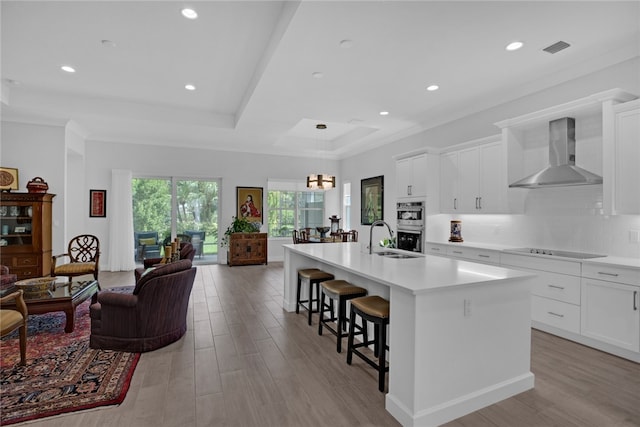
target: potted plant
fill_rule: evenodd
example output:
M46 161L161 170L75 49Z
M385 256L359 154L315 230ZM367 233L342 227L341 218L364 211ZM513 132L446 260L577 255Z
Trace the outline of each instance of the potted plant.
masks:
M248 233L257 232L260 230L261 224L256 222L251 222L244 218L243 217L239 218L234 216L231 223L227 228L224 234L224 236L220 243L222 247L226 247L229 245L229 241L231 234L236 233Z

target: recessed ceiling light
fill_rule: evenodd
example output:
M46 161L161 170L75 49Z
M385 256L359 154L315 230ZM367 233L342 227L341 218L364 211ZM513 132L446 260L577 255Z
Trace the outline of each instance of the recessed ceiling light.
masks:
M192 84L186 84L185 87L185 89L191 91L193 91L197 88Z
M428 92L429 91L435 91L439 89L439 86L434 84L427 87Z
M507 45L505 48L508 51L514 51L519 49L523 46L523 42L517 41L516 41Z
M198 16L197 12L194 10L190 8L185 8L181 10L182 15L186 18L191 19L196 19Z
M313 72L312 75L313 77L318 79L323 78L323 73L321 72Z
M346 40L341 40L339 44L340 47L346 49L350 48L353 46L353 42L352 40L344 39Z
M389 112L387 111L381 111L379 114L379 115L384 116L390 115L389 114Z
M71 73L73 73L77 71L72 67L67 65L63 65L62 67L61 65L61 69L66 72Z

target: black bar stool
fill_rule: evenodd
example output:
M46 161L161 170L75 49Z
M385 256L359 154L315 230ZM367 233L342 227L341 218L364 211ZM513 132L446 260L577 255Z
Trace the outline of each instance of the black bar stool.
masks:
M337 337L337 352L340 353L342 345L342 338L348 336L346 325L348 321L346 309L346 302L354 298L366 296L367 290L364 288L356 286L344 280L329 280L321 283L321 293L320 302L318 334L322 335L323 325ZM333 301L338 300L338 306L337 315L334 315ZM326 319L324 313L328 311L332 314ZM329 304L325 304L325 296L329 297ZM335 329L328 323L336 322L336 327Z
M354 353L378 371L379 390L384 393L385 385L385 372L389 371L386 361L385 352L389 349L386 343L386 329L389 322L389 301L377 296L364 296L366 297L355 298L351 300L351 305L349 329L348 342L347 363L351 366L352 356ZM373 340L368 340L366 335L361 343L354 344L354 335L364 334L364 331L356 332L356 328L363 329L356 325L356 315L361 316L363 324L367 321L374 323L375 332ZM367 346L374 343L374 355L378 358L377 363L359 351L358 348Z
M299 313L300 306L308 311L308 324L312 325L312 312L319 312L319 304L320 296L319 283L328 280L334 280L334 275L315 268L310 269L302 269L298 270L297 281L296 309L296 313ZM301 285L303 280L307 280L309 284L309 292L308 299L304 300L301 300ZM314 283L316 290L314 299L313 291ZM313 310L313 303L316 302L316 310Z

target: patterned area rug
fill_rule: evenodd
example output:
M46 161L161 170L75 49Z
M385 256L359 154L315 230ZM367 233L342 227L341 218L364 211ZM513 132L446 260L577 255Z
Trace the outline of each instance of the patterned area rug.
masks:
M20 366L18 330L1 340L0 345L0 426L52 416L64 413L121 403L125 397L140 354L93 349L89 348L90 323L89 310L90 300L77 306L74 332L64 333L65 316L62 312L39 315L30 315L28 321L27 366ZM131 292L133 287L108 289L117 292Z

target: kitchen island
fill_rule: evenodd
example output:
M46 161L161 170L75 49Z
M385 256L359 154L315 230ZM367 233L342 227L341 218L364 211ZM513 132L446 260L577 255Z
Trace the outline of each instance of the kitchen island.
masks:
M531 323L530 285L534 275L520 271L476 263L420 254L413 258L392 258L361 251L361 243L330 243L321 245L304 244L285 245L283 306L286 311L295 311L296 299L297 270L301 268L320 268L354 284L367 288L369 293L379 295L390 300L389 351L389 385L385 408L404 426L436 426L532 388L535 376L530 372Z

